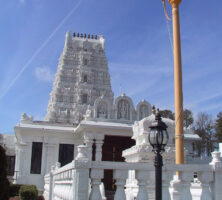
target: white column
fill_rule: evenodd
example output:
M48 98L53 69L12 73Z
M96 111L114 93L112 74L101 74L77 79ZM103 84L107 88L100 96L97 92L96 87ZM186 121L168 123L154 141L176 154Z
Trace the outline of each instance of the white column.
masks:
M48 150L47 143L43 142L42 154L41 163L42 161L41 168L41 174L44 175L46 174L46 170L47 160L47 152Z
M90 133L85 133L84 136L84 141L86 145L86 146L88 149L88 153L89 161L92 161L92 146L94 142L93 139L94 141L94 135Z
M17 144L17 149L16 160L15 169L17 172L17 181L15 182L20 183L22 181L22 177L26 174L25 166L23 165L26 165L25 160L28 160L26 159L28 158L25 159L26 154L27 144L25 143L21 144Z
M102 159L102 146L104 142L104 135L98 134L100 135L96 135L95 140L96 147L96 151L95 160L97 161L101 161Z
M100 190L101 179L104 177L104 173L103 169L91 169L91 188L92 186L90 196L90 198L88 199L93 200L102 200L102 196Z
M138 188L139 188L137 196L137 198L135 199L140 200L147 200L149 199L147 189L147 182L150 177L150 175L148 171L138 170L136 170L136 178L138 182Z
M32 151L32 142L27 142L24 149L24 159L23 163L24 161L23 169L25 169L25 173L27 177L28 176L29 179L29 176L31 168Z
M51 168L57 161L57 159L55 159L56 149L57 144L56 146L56 144L52 144L48 143L49 144L46 144L47 151L46 158L47 162L46 163L46 173L49 173L51 169Z
M117 188L116 191L114 198L114 200L126 200L126 196L125 194L124 187L126 183L126 180L128 176L128 170L115 170L114 173L114 179L116 180L116 184L115 182Z

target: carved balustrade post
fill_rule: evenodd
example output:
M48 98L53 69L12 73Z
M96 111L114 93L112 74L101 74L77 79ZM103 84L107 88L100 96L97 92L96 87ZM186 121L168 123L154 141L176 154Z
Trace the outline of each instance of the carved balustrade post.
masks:
M190 190L191 182L193 179L193 172L191 171L179 171L179 175L178 176L176 175L175 174L174 179L171 183L171 187L173 188L171 195L171 199L176 200L192 200L192 196Z
M116 192L114 198L114 200L126 200L126 196L125 194L124 187L126 183L126 180L128 176L128 170L115 170L114 173L114 178L116 181L116 188L117 186Z
M210 185L213 180L213 173L211 172L205 172L201 171L203 172L198 172L198 178L201 183L202 191L200 196L200 200L212 200L212 195L210 191Z
M177 175L174 175L174 177L172 181L171 180L171 185L172 189L170 193L171 197L172 200L181 200L181 196L180 198L181 193L181 189L182 185L181 180L180 181Z
M147 189L147 182L150 177L149 172L144 170L136 170L136 178L138 182L138 189L139 187L137 197L136 199L139 200L147 200L149 199Z
M104 135L96 135L95 141L96 147L96 151L95 160L97 161L101 161L102 159L102 146L104 142L103 139L104 141Z
M88 157L88 150L87 146L81 145L79 146L78 147L78 154L76 160L73 161L73 176L72 174L73 180L72 188L73 190L73 199L78 200L83 200L88 199L89 183L89 171L90 163Z
M222 198L222 191L221 187L222 183L222 162L221 153L219 152L212 152L212 158L213 158L211 163L209 164L213 166L212 167L214 171L214 181L212 185L213 195L214 199L217 200L221 200Z
M162 199L165 200L170 200L170 191L169 193L170 181L171 181L173 177L173 173L172 171L168 171L164 169L163 171L162 178L162 183L163 181L162 185L163 189L162 187Z
M92 161L92 146L94 142L94 135L90 133L85 133L84 136L84 142L86 146L88 149L88 153L89 161Z
M155 171L150 171L149 174L149 178L147 187L148 195L150 199L155 199Z
M182 182L182 198L180 199L185 200L192 200L192 196L190 191L191 183L191 182L194 178L194 176L193 171L189 171L187 172L179 172L179 178Z
M102 196L100 190L101 178L102 180L104 176L104 172L103 169L91 169L91 188L92 186L90 196L90 198L88 199L93 200L102 200Z
M53 175L55 168L54 164L52 167L51 165L51 170L49 174L50 175L49 184L49 200L53 200L53 196L54 184L53 177L54 179Z

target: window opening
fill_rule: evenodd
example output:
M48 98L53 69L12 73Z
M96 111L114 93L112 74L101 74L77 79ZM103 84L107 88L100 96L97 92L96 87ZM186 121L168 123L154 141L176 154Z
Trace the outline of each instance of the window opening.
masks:
M87 94L83 94L82 97L82 103L85 104L87 103Z
M87 65L88 62L87 59L84 59L83 62L84 65Z
M31 164L31 168L30 173L33 174L41 174L41 170L42 156L42 142L33 142L32 145L32 151Z
M59 157L58 161L61 163L61 167L71 162L74 158L74 145L72 144L59 144Z
M87 82L87 75L84 75L83 77L83 81L84 83Z

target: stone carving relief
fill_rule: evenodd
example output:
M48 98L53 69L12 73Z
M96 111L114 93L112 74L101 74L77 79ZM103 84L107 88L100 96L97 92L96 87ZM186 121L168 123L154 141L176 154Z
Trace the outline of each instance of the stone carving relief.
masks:
M92 117L92 109L90 105L88 105L86 112L84 116L85 119L88 119Z
M83 50L86 51L87 51L88 47L89 49L89 44L87 40L84 42L83 43Z
M28 123L33 121L33 116L31 116L29 117L26 113L22 113L20 121L23 123Z
M101 101L98 106L97 111L97 117L100 118L107 118L108 114L108 107L106 102L102 101Z
M118 102L117 110L118 108L117 113L117 118L120 119L125 119L130 120L130 105L128 101L123 99Z
M148 116L148 106L143 104L143 106L142 104L139 108L139 120L140 120Z

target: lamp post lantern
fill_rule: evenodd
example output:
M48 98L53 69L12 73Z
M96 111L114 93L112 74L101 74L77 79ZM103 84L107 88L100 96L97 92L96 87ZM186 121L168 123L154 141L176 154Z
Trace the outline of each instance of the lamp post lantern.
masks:
M154 163L155 169L155 192L156 200L162 200L162 168L163 164L162 157L161 153L165 151L165 149L164 149L168 142L169 138L167 131L167 125L162 121L161 116L159 112L159 110L157 110L157 112L155 116L155 120L151 125L149 128L151 129L149 134L148 137L150 143L153 148L153 150L152 150L155 154L155 159Z

